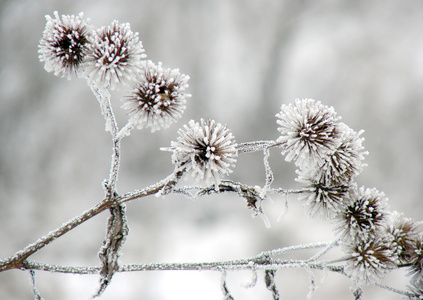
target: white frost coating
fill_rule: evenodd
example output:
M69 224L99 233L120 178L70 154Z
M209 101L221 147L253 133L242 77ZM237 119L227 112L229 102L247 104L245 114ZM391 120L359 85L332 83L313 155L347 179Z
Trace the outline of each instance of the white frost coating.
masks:
M343 123L340 123L338 127L340 131L340 143L333 152L328 154L322 166L317 168L317 172L314 176L318 178L321 178L327 182L349 183L353 178L360 174L362 170L366 165L363 163L364 157L368 152L364 150L362 143L365 139L359 136L365 131L356 132Z
M375 239L368 241L359 241L355 244L348 245L346 251L350 258L347 261L345 268L346 274L352 276L353 280L357 280L357 282L362 282L367 284L372 283L380 279L388 271L396 268L398 263L396 255L394 255L393 250L389 248L384 239Z
M200 124L192 120L177 132L179 133L178 142L171 142L171 150L173 151L172 160L173 164L185 167L188 173L189 173L198 180L206 184L214 184L217 190L222 176L227 175L232 172L231 168L235 166L237 154L236 143L232 134L226 127L212 120L205 121L201 119Z
M338 230L343 236L352 240L368 240L370 236L376 236L384 229L387 224L387 199L383 193L374 188L366 188L362 187L358 190L351 194L349 200L340 211L336 217L338 225Z
M312 297L314 294L314 293L318 288L317 284L316 286L315 277L313 272L310 268L306 268L307 273L308 273L310 278L310 282L309 291L306 297L308 298L306 299L312 299Z
M312 165L320 165L328 153L332 153L335 149L339 142L339 135L337 126L340 119L332 107L324 106L320 101L316 102L312 99L306 99L302 100L296 99L294 104L282 105L280 113L276 115L277 119L278 129L281 135L277 141L282 144L282 154L286 154L285 161L290 161L294 160L297 166Z
M150 127L152 132L160 129L169 127L172 123L177 121L182 115L185 109L186 98L192 96L184 92L188 87L189 76L180 73L178 69L166 69L162 67L162 63L155 64L148 60L144 65L143 71L138 75L136 80L131 84L132 88L129 94L124 98L122 107L130 116L128 123L125 127L126 132L122 131L122 134L128 135L130 130L135 127L141 129L144 127Z
M252 277L250 281L250 282L243 283L242 286L247 289L252 288L256 286L258 280L258 276L257 271L254 267L254 263L255 262L251 261L247 264L252 267Z
M89 25L89 19L85 20L81 12L78 16L70 15L62 15L61 18L56 10L53 18L48 15L46 17L47 22L39 46L39 57L40 61L45 63L44 67L47 72L54 72L55 76L70 78L74 75L79 76L83 74L82 69L85 62L88 51L89 40L91 35L91 28Z
M268 148L264 148L263 151L264 156L263 161L265 169L265 173L266 177L265 184L263 188L260 193L260 198L264 198L266 196L267 192L270 188L274 178L273 172L270 165L268 160L270 155L270 152Z
M104 26L94 32L91 44L89 46L90 53L87 59L87 74L90 83L95 82L97 85L115 88L120 84L127 84L135 77L142 67L142 60L146 57L142 42L138 39L138 34L131 31L129 23L120 23L114 20L110 26Z

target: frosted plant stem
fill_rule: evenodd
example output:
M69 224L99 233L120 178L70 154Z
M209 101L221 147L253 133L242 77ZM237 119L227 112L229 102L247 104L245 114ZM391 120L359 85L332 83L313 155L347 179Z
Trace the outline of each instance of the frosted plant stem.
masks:
M265 182L265 184L260 194L260 198L262 198L264 199L266 195L268 190L269 190L274 178L273 172L270 165L268 160L270 155L270 152L268 148L264 148L266 149L263 149L264 158L263 159L265 170L266 177Z
M277 147L281 145L281 144L276 142L276 141L271 140L269 141L259 141L247 142L238 144L237 149L238 153L251 153L259 151L273 147Z
M391 292L396 293L402 295L406 295L404 296L411 297L416 296L415 294L411 292L405 291L391 287L387 286L377 282L376 281L373 285L387 290ZM419 299L421 298L417 298L415 299Z
M275 282L275 278L276 270L272 269L267 269L269 270L265 270L265 281L266 287L272 294L274 300L279 300L280 298L279 292L276 286Z
M84 212L78 216L68 221L58 228L52 231L35 242L27 246L23 249L19 251L13 256L1 261L0 262L0 272L10 269L17 268L24 268L24 262L28 257L52 242L65 234L69 231L95 216L109 207L113 204L113 202L107 201L102 201L90 209Z
M172 174L160 182L140 190L120 196L113 200L106 198L96 205L74 218L65 223L58 228L52 231L35 242L27 246L10 257L0 261L0 272L12 269L16 269L25 268L25 260L33 254L76 227L114 205L119 204L158 193L163 187L176 184L178 176L181 177L180 170L178 174Z
M343 266L332 265L327 262L309 262L302 260L273 261L268 258L265 260L257 260L264 254L260 254L252 258L246 259L227 261L188 263L161 263L139 264L129 264L119 266L118 272L160 271L182 270L185 271L205 271L205 270L222 272L226 271L247 270L266 270L286 268L301 268L321 270L326 270L340 274L349 277L343 270ZM84 275L85 274L98 274L102 267L77 267L52 265L29 261L25 261L22 266L23 269L36 270L59 273ZM410 292L401 290L384 285L380 283L372 283L374 285L394 293L407 296L415 296ZM283 248L292 251L294 249L303 249L301 245Z
M311 243L302 245L298 245L287 247L272 250L263 252L259 254L256 258L260 258L279 255L294 251L301 250L305 250L318 248L327 247L327 246L332 244L334 242L318 242L316 243Z
M90 87L100 105L102 115L104 116L106 123L105 131L110 131L112 135L112 137L116 137L119 129L118 128L116 120L112 109L110 100L111 96L106 87L99 87L95 84L91 84Z
M120 139L114 138L113 143L113 149L111 165L110 170L109 177L108 181L106 185L108 193L109 193L109 197L113 197L112 194L116 192L116 182L117 182L120 163Z
M99 87L92 83L91 89L98 101L100 105L101 111L106 123L105 130L110 132L113 140L113 149L111 165L110 170L109 177L108 181L106 185L109 197L113 197L113 194L116 190L116 183L117 181L120 162L120 143L122 135L118 136L119 130L117 123L110 100L111 96L106 87Z
M326 247L319 252L315 255L313 256L309 259L306 261L309 262L314 261L318 259L330 251L330 250L338 245L341 239L342 238L338 238L336 239Z
M306 263L302 260L286 260L282 261L256 260L252 258L244 259L228 261L205 262L187 263L157 263L120 265L118 270L115 272L129 272L152 271L217 271L228 270L232 271L241 270L261 270L287 268L305 268L321 270L327 270L344 274L343 271L343 267L319 262ZM89 274L97 274L101 271L101 267L83 267L63 266L46 264L30 261L25 261L22 268L50 272L57 273L86 275Z
M293 189L292 189L275 188L268 191L275 194L286 194L284 195L293 194L298 194L310 192L313 190L311 188Z
M43 299L38 290L36 287L35 272L34 270L30 270L31 281L32 289L34 295L34 299L37 300L43 300Z
M227 276L226 270L222 270L222 274L221 283L222 291L224 298L224 300L234 300L233 296L231 294L227 286L226 274Z

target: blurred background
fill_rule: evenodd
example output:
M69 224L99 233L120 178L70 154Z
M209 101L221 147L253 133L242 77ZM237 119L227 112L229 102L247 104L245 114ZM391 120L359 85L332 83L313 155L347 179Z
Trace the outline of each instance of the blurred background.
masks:
M169 129L152 133L148 130L136 131L122 142L122 161L118 187L120 194L158 182L172 172L170 153L158 150L177 138L177 129L192 119L211 118L230 127L238 142L278 138L275 116L281 105L291 103L297 98L313 98L334 107L345 123L357 131L364 129L365 146L370 153L366 159L368 166L357 179L360 185L375 187L387 195L391 210L397 210L416 220L422 220L423 164L423 2L416 0L390 1L218 0L212 1L174 0L71 1L57 0L0 0L0 258L5 258L103 199L102 180L108 176L112 145L96 100L83 79L65 80L46 72L38 59L38 43L44 30L46 14L77 14L82 11L98 27L109 24L113 19L130 23L133 31L139 33L149 59L190 75L190 97L182 120ZM296 244L332 240L334 227L327 220L310 218L296 197L289 197L287 214L283 197L275 197L263 204L272 227L266 228L261 218L253 218L244 201L234 195L211 196L194 200L173 195L163 198L150 197L128 203L129 236L123 250L122 263L214 261L250 257L263 251ZM170 271L117 274L101 299L222 299L219 272ZM97 254L104 236L108 213L104 212L29 258L44 263L78 266L98 266ZM98 287L98 275L68 275L37 272L37 288L45 299L89 299ZM278 270L276 280L283 299L306 299L311 281L306 270ZM0 299L33 299L28 272L15 270L0 273ZM317 288L312 299L353 299L349 292L350 281L340 275L315 272ZM262 272L255 288L243 288L252 280L251 272L228 272L228 287L235 299L272 299L264 285ZM250 185L264 185L264 171L261 153L240 156L232 178ZM271 151L271 163L275 176L274 187L297 188L295 169L283 160L277 148ZM375 287L365 287L364 299L400 299L399 295ZM403 272L399 271L389 275L384 282L402 289L408 284ZM127 119L120 109L121 92L114 92L112 101L121 127ZM312 254L302 251L297 257Z

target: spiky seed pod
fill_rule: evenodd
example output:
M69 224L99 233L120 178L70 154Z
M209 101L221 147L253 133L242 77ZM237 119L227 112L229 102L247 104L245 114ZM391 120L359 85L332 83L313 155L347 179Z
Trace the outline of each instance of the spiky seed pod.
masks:
M87 72L90 82L102 86L111 87L112 89L116 88L118 84L127 84L135 77L142 67L142 60L146 57L142 42L138 39L138 34L131 31L129 23L120 23L115 19L110 26L104 26L96 31L93 36L93 40L89 47L90 53L87 60L88 64Z
M318 172L317 177L324 177L326 181L331 181L342 182L347 184L356 176L360 174L365 164L363 163L364 157L369 152L365 151L362 145L364 138L360 138L360 136L364 131L356 132L343 123L340 123L338 127L340 134L340 143L335 149L333 153L328 153L322 166L316 169Z
M375 239L373 240L359 240L347 245L345 250L348 257L345 268L345 272L359 282L371 283L380 278L387 272L396 268L398 263L397 258L389 247L389 243L383 239Z
M228 128L212 120L206 120L201 119L199 124L192 120L186 125L178 131L179 136L177 141L171 143L171 150L173 151L172 160L173 164L186 168L187 172L191 173L193 177L206 184L214 184L217 190L222 176L231 173L236 161L237 154L236 143L232 134Z
M376 236L386 223L386 200L384 193L380 192L375 189L364 189L362 186L357 192L349 194L351 195L348 202L343 207L341 211L337 214L336 219L338 222L338 231L342 232L344 237L348 236L353 239L367 240L371 236Z
M404 264L408 264L414 257L416 244L418 244L418 234L417 225L410 219L403 217L403 215L397 212L393 212L388 223L386 228L387 236L391 242L391 247L394 251L398 257L400 262Z
M280 136L277 141L281 143L282 153L285 157L286 161L290 161L294 160L297 166L321 165L328 153L333 153L339 144L340 133L337 126L340 118L336 114L333 108L324 105L312 99L304 99L302 100L296 99L294 104L282 105L280 113L276 115Z
M130 116L129 122L133 127L137 126L140 130L145 126L150 127L152 132L161 128L167 128L172 123L177 121L182 115L185 109L186 98L191 96L184 92L188 85L189 76L180 73L178 69L163 69L161 62L157 65L150 61L147 61L143 70L140 75L139 79L133 83L130 94L123 99L124 103L122 107Z
M74 75L78 77L83 73L81 69L85 62L88 51L88 47L91 33L91 29L88 24L88 20L83 19L83 12L77 16L71 15L62 15L61 18L56 10L53 18L47 14L46 18L47 22L39 46L39 57L40 61L45 63L44 67L48 72L52 72L59 77L65 77L69 79Z
M299 176L296 180L303 184L308 191L303 193L299 194L299 199L305 202L306 205L309 209L310 214L313 216L317 213L321 213L325 216L332 216L339 212L349 193L351 186L344 183L331 181L324 177L319 178L317 177L308 177L308 172L303 172L307 175L303 175L301 171L299 171Z
M411 249L410 248L409 266L410 264L409 270L409 274L412 275L417 275L421 277L422 288L423 290L423 236L420 235L414 242Z

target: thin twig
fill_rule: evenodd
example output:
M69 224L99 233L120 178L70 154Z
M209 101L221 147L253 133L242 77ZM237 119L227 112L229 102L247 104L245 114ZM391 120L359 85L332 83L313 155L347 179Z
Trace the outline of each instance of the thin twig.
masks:
M89 86L97 99L100 105L101 111L104 117L106 124L106 131L110 131L112 137L113 143L113 150L110 170L109 174L109 178L106 185L109 198L113 197L113 195L116 191L116 183L117 181L120 163L120 147L121 137L118 137L119 128L116 120L110 100L111 96L106 87L99 87L94 84Z
M31 281L32 289L34 295L34 299L37 300L43 300L42 296L41 295L36 287L35 272L34 270L30 270Z
M116 272L129 272L152 271L217 271L228 270L232 271L247 270L261 270L287 268L307 268L321 270L327 270L343 274L343 266L331 265L324 262L312 262L308 263L304 260L278 260L263 262L265 261L255 261L251 258L249 259L209 262L185 263L159 263L137 264L131 264L121 265ZM82 267L62 266L38 263L38 262L27 261L23 265L23 269L44 271L56 273L75 274L83 275L92 274L98 274L102 267Z
M65 223L61 226L39 239L35 242L27 246L23 249L17 252L12 256L3 260L0 260L0 272L3 271L16 268L17 269L24 267L24 262L28 257L46 246L55 240L81 224L114 205L124 203L135 199L144 197L155 194L161 190L169 181L175 179L173 172L170 176L156 184L155 184L133 193L129 193L118 197L113 201L106 198L101 202Z
M272 140L267 140L269 141L257 141L241 143L237 145L237 149L238 153L251 153L264 150L273 147L277 147L281 145L281 144L277 142Z
M316 254L306 261L314 261L318 259L327 253L333 248L335 247L340 243L341 239L342 238L337 238L331 243L326 246L326 247Z

